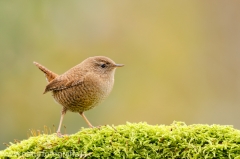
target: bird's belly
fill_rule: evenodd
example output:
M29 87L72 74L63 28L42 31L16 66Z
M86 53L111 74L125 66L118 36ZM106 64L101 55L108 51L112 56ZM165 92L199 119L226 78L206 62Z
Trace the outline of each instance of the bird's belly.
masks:
M91 87L91 88L85 85L80 85L72 87L71 87L67 89L57 91L53 91L53 96L56 101L68 110L72 111L73 112L83 112L88 110L94 107L99 103L105 98L106 94L105 94L98 90L98 87Z

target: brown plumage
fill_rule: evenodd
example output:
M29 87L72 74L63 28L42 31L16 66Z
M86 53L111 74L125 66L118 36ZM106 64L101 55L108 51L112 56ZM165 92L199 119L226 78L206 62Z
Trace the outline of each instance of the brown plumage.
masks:
M94 107L109 95L113 87L114 81L114 75L116 67L122 67L122 64L117 64L109 58L102 56L96 56L94 57L90 57L61 75L54 73L38 63L34 62L35 65L43 72L44 72L48 82L49 82L45 89L44 94L50 91L53 93L53 96L56 101L63 106L62 113L59 125L57 132L60 137L61 135L60 130L63 118L67 111L78 112L85 120L89 126L89 127L93 127L91 123L87 119L83 113L83 112L88 110Z

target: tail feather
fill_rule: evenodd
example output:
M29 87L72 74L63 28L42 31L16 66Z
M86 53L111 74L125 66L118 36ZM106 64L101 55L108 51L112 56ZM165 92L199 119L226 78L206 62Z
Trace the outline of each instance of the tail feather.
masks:
M36 62L33 62L41 71L45 73L46 78L48 82L50 82L58 76L59 75L55 73L47 69L47 68Z

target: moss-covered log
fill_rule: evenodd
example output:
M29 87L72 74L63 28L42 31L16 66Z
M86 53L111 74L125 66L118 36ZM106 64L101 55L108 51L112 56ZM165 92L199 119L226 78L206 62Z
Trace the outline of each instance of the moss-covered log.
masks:
M175 122L169 126L163 125L159 125L153 126L146 123L127 123L126 125L112 126L102 126L101 128L83 129L75 134L59 138L54 134L48 135L44 134L33 137L16 144L12 144L7 148L0 152L0 158L51 158L133 158L176 158L180 159L189 158L194 158L198 159L205 158L231 158L240 159L240 131L235 129L231 126L213 125L203 125L197 124L188 126L184 123L180 122Z

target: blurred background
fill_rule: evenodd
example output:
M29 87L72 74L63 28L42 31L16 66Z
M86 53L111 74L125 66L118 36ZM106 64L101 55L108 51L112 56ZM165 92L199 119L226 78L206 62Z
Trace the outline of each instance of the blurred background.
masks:
M44 125L50 127L59 125L61 106L55 103L50 93L42 94L47 84L44 75L32 62L37 61L56 73L61 74L90 56L102 55L110 57L117 63L126 64L123 68L116 69L115 86L110 96L102 103L95 108L85 113L93 125L117 125L129 122L146 122L150 124L171 124L174 120L186 122L188 124L216 124L231 125L240 130L240 1L209 0L195 1L188 0L184 1L129 1L125 0L121 1L80 1L76 0L70 1L57 0L49 1L0 1L0 135L0 149L5 149L3 142L7 143L16 139L22 140L27 138L28 129L36 129L43 130ZM68 134L76 133L81 127L88 127L83 119L76 113L68 112L63 121Z

